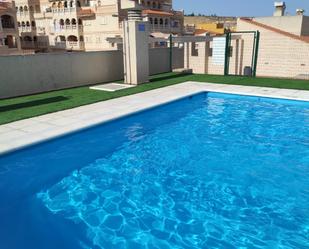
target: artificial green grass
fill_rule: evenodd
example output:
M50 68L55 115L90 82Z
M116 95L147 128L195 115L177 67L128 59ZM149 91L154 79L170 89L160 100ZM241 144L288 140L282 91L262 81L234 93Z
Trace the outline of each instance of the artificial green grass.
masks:
M122 90L115 92L107 92L94 90L90 90L88 86L55 91L27 96L8 99L0 100L0 124L3 124L23 119L41 115L84 105L106 100L142 92L158 88L180 83L187 81L208 82L215 83L241 85L294 89L309 90L309 81L300 80L265 78L252 78L236 76L201 75L184 75L173 73L168 73L151 77L150 83L145 84L132 88Z

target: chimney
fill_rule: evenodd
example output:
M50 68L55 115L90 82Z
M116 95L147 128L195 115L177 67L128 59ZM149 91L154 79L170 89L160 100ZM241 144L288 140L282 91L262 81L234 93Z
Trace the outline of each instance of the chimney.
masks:
M286 6L285 2L275 2L274 5L275 9L274 14L274 16L284 16L285 14Z
M304 9L297 9L296 12L297 16L303 16L305 11Z

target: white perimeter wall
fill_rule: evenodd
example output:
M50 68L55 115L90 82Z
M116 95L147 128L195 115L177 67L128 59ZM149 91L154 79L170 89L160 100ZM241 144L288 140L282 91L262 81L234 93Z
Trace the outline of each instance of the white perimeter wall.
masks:
M101 51L97 52L55 53L46 54L6 56L0 56L0 99L54 90L95 84L120 80L123 78L123 62L122 51ZM169 49L165 48L150 49L150 74L155 74L169 71ZM183 67L183 50L175 47L173 55L173 68L178 68Z

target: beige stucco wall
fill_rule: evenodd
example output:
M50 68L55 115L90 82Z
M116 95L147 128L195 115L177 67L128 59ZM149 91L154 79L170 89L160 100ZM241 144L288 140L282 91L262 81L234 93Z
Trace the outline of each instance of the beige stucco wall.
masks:
M271 16L267 17L262 17L254 18L254 20L258 22L284 31L298 35L301 35L302 28L303 16Z
M123 79L123 58L122 51L99 51L97 52L54 53L28 55L0 56L0 99L5 98L30 94L61 89L95 84ZM155 74L169 71L169 49L155 48L157 49L150 49L149 65L150 67L150 74ZM183 61L183 50L175 48L173 55L174 59L173 68L177 68L182 67Z
M22 56L6 56L0 57L0 98L10 97L15 96L54 90L59 89L99 83L116 80L120 79L123 73L122 60L122 53L119 51L107 51L109 52L67 53L45 54L41 54Z
M169 72L170 68L170 53L169 48L153 48L155 49L150 49L149 54L149 65L150 75L152 75L165 72ZM173 51L173 69L179 68L183 68L184 56L184 50L179 48L174 48Z

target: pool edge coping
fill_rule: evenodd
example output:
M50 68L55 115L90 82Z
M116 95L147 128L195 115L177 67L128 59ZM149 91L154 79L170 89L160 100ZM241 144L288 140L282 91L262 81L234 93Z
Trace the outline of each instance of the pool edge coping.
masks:
M87 129L131 115L151 109L193 95L204 92L210 92L230 94L236 94L246 96L260 97L309 102L309 91L290 89L285 89L264 87L248 86L198 82L190 81L178 84L118 98L61 111L43 115L6 124L0 126L0 156L4 156L13 152L19 150L32 146ZM73 122L62 125L48 123L54 120L60 120L66 118L81 122L79 124L72 127ZM29 129L29 126L36 124L50 126L49 129L44 130ZM79 115L88 114L89 112L95 114L89 119L79 119ZM16 136L10 139L3 139L3 134L14 133L15 130ZM99 108L106 108L106 111L98 112ZM20 139L23 142L13 142ZM97 119L98 114L103 116ZM154 101L150 105L148 101ZM108 110L110 108L113 110Z

